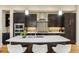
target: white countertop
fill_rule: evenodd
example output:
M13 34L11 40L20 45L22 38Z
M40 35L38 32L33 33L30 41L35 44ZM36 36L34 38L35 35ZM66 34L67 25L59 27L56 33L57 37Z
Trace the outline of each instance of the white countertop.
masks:
M46 35L44 36L39 38L35 38L31 36L31 38L27 38L29 37L28 35L26 38L22 38L22 36L18 36L11 38L5 41L12 42L18 42L31 43L45 43L58 42L66 42L70 41L70 40L64 37L57 35Z
M56 33L64 34L66 32L43 32L45 33L49 33L47 34L51 33L55 33L58 34ZM40 32L26 32L29 33L42 33Z

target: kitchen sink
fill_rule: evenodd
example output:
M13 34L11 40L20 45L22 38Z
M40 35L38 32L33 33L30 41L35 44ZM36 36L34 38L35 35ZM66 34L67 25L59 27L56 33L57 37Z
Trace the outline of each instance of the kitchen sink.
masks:
M29 35L26 37L31 38L43 38L45 36L41 35Z

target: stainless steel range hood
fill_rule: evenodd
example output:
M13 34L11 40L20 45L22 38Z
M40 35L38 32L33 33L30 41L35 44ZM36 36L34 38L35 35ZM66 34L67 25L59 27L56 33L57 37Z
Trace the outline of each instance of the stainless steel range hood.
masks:
M37 21L37 32L41 33L45 33L48 32L48 22L44 19L39 19L41 20Z

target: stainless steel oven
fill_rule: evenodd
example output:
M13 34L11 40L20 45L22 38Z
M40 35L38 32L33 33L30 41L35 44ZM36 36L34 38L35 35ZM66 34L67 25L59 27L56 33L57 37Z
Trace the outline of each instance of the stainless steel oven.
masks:
M14 26L14 36L20 35L20 33L24 31L24 23L15 23Z

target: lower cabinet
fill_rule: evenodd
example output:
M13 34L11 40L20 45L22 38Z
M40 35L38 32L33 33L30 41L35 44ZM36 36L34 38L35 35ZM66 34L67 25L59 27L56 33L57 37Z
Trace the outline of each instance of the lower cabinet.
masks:
M6 40L10 38L10 33L2 33L2 42L3 44L7 44Z

